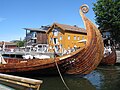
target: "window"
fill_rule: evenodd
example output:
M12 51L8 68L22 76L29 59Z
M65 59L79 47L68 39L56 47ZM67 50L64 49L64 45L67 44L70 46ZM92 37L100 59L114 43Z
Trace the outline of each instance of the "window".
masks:
M58 39L56 38L54 38L53 41L54 44L58 44Z
M76 36L74 36L74 40L76 40Z
M34 37L38 36L36 34L38 33L34 32L32 33L33 37Z
M26 38L28 39L32 39L36 38L37 34L38 33L32 31L28 33L27 32Z
M32 39L31 41L32 43L36 43L36 39Z
M58 46L56 45L54 46L55 52L58 52L59 50Z
M53 31L52 31L54 36L58 36L58 32L59 33L57 29L53 29Z
M68 40L70 40L70 35L68 35Z
M50 41L52 41L52 38L50 38Z
M80 37L78 35L77 39L80 40Z
M60 36L60 40L62 40L62 36Z
M62 48L62 44L60 44L60 48Z
M84 36L82 36L82 41L84 38Z
M68 49L70 49L70 46L68 44Z
M35 38L34 43L36 43L36 39Z
M34 43L34 40L32 38L31 42Z

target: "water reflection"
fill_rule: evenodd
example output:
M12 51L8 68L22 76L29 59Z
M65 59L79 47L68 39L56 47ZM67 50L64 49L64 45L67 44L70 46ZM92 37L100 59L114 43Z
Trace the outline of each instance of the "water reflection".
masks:
M100 66L102 67L98 67L98 71L103 78L101 79L101 83L100 90L119 90L120 86L120 66L102 66L104 67Z
M84 77L85 78L91 82L92 84L93 85L97 88L95 89L100 89L102 85L102 81L104 78L103 74L102 76L101 73L100 74L99 70L94 70L94 71Z
M79 75L67 76L63 76L65 80L66 83L70 89L71 90L119 90L120 86L120 66L99 66L98 68L89 74L81 78L81 76ZM62 82L59 76L51 76L49 77L34 77L32 78L43 80L43 83L40 89L41 90L67 90L63 83Z
M99 66L98 68L89 74L85 76L82 78L78 75L74 76L76 75L70 76L64 76L64 78L67 84L70 89L71 90L119 90L120 86L120 66ZM41 90L67 90L63 84L60 78L61 77L55 76L57 77L41 77L38 79L43 79L44 82L41 88Z
M90 81L85 78L82 78L78 76L64 76L65 81L70 89L71 90L97 90L94 88L96 87L92 85ZM42 85L40 90L67 90L61 80L59 76L58 78L57 76L55 77L43 77L39 79L43 79L44 82L43 85Z

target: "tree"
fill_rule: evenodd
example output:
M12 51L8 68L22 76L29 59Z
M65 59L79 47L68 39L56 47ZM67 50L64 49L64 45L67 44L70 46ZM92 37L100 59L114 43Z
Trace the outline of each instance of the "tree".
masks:
M106 30L110 32L112 38L116 40L118 42L120 42L120 0L97 0L97 2L92 5L94 5L93 10L95 14L95 19L97 25L98 23L99 29L102 31L100 32L105 31L106 31Z
M17 46L20 47L24 46L25 42L24 39L23 41L19 41L17 42Z

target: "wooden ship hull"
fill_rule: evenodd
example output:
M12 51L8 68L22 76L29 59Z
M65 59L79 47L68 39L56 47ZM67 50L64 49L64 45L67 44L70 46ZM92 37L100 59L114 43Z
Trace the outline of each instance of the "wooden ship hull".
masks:
M47 59L35 59L29 60L14 58L15 59L9 58L8 58L4 60L8 63L6 64L0 64L0 72L2 73L6 73L26 75L33 75L48 74L46 75L53 74L58 74L56 65L57 66L58 66L61 73L70 74L79 74L83 75L88 74L95 69L99 64L100 63L103 56L104 47L103 45L103 41L101 35L99 31L93 23L86 17L82 11L82 8L84 8L84 6L81 6L81 9L80 14L84 22L87 32L87 39L86 46L82 48L81 48L74 52L70 54L59 57Z
M116 51L113 47L112 50L112 52L108 55L103 57L103 59L102 59L100 64L103 65L114 65L115 64L117 59Z
M5 61L10 64L6 64L5 67L6 68L1 68L1 65L0 68L0 72L4 73L15 74L13 75L18 75L23 76L21 75L26 76L30 76L45 75L54 75L58 74L58 73L55 63L54 59L43 59L45 60L41 59L33 59L29 60L23 59L13 58L15 59L11 58L6 58ZM60 60L59 62L57 58L55 59L58 64L58 65L62 65L66 62L62 61L60 63ZM61 68L61 72L65 72L65 68L63 71Z

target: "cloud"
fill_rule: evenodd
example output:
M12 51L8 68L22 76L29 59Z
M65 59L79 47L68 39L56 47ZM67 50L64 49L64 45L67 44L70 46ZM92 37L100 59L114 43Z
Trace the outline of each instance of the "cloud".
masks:
M7 19L5 18L0 17L0 22L1 22Z

